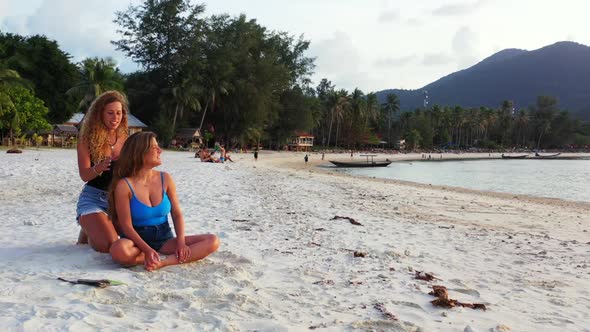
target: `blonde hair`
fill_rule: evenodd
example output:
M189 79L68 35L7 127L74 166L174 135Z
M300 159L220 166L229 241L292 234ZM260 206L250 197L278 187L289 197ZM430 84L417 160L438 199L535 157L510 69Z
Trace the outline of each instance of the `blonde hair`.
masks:
M125 142L123 146L116 166L113 173L113 178L109 190L109 215L114 223L117 222L117 218L115 202L115 188L122 178L136 176L144 165L144 157L151 147L152 139L158 137L152 132L145 132L137 132L131 135Z
M105 106L116 101L121 103L123 112L121 121L116 131L118 138L125 138L128 134L128 112L129 112L127 99L121 92L114 91L107 91L100 95L93 101L84 118L80 131L80 139L88 145L91 161L95 163L99 162L110 154L110 147L108 143L108 131L102 117Z

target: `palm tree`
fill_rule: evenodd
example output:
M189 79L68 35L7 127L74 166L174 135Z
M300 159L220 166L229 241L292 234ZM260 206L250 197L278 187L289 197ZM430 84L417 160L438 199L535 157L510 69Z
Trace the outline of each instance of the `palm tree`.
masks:
M123 77L116 67L116 63L113 59L109 57L102 59L96 58L88 58L82 61L78 66L81 79L79 83L67 91L66 94L76 96L81 96L81 100L79 106L82 109L86 109L89 105L97 96L106 91L112 89L122 90L123 86Z
M366 94L366 100L365 107L366 109L365 114L366 124L367 126L369 121L376 121L378 118L379 113L378 112L378 101L377 94L373 92Z
M199 127L199 132L203 125L204 121L209 105L211 105L211 111L214 111L216 103L216 98L221 95L228 95L229 83L222 80L215 80L215 79L210 82L211 83L208 88L206 96L207 100L206 101L205 106Z
M551 124L555 117L555 106L557 105L557 101L554 97L548 96L539 96L537 99L535 117L537 128L539 135L537 142L537 149L539 149L541 140L544 134L548 132L551 128Z
M175 106L175 110L173 118L172 127L175 131L176 127L177 118L183 118L185 109L192 111L197 111L201 109L201 105L199 101L200 93L201 91L198 85L193 81L187 79L180 84L174 87L170 90L171 96L170 102Z
M504 100L499 111L499 116L502 136L501 137L501 145L505 147L506 139L507 135L510 129L510 125L512 121L512 113L514 109L513 106L513 102L509 100Z
M11 123L4 123L0 122L0 128L5 127L10 128L10 140L11 144L14 142L13 137L13 132L12 128L18 127L19 119L19 110L15 108L13 101L8 93L7 89L11 87L20 86L26 88L31 88L31 83L27 80L22 78L17 71L9 67L9 62L13 61L21 63L21 56L15 55L7 59L0 61L0 117L5 114L9 110L16 110L12 119L8 119Z
M386 99L386 103L382 104L383 111L386 113L388 121L388 141L391 147L392 136L391 135L391 126L393 115L399 111L400 109L400 103L398 98L396 94L392 93L391 93L387 95Z
M343 89L337 91L330 91L328 98L328 104L330 108L330 122L328 134L328 139L327 146L330 146L331 135L334 118L336 118L337 122L337 126L336 141L335 146L337 145L338 129L340 121L343 117L345 112L349 107L348 92Z
M516 120L516 122L518 126L518 129L517 146L520 139L522 136L522 145L523 147L526 143L526 138L525 138L528 125L530 119L527 111L523 109L521 109L518 114Z

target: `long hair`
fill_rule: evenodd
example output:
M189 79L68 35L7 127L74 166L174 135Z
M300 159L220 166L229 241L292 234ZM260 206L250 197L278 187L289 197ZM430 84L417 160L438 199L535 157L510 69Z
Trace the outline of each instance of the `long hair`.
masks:
M117 185L123 177L132 177L138 174L144 165L144 157L151 147L152 139L157 137L153 132L149 132L137 132L131 135L125 142L123 146L116 166L113 173L113 178L109 190L109 215L114 223L118 222L115 203L115 190Z
M104 109L109 103L117 102L121 103L123 112L121 121L117 130L117 137L122 138L127 137L128 133L128 112L129 112L127 99L121 92L114 91L107 91L100 95L93 101L86 114L83 121L80 132L80 139L88 145L91 159L94 164L104 159L111 151L108 141L108 132L102 118Z

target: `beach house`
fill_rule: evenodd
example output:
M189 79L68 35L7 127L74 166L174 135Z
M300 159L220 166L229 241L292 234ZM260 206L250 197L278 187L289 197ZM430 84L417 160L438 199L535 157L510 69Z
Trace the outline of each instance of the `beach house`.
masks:
M308 133L304 132L295 132L294 136L292 136L288 145L290 150L299 151L310 151L313 146L314 142L314 136Z
M129 135L133 134L133 133L141 131L148 126L136 117L129 113L128 114L128 123ZM68 121L64 122L64 125L71 125L79 128L82 121L85 115L84 113L75 113Z
M39 134L45 138L44 140L48 146L55 146L68 147L75 143L75 140L78 134L81 123L85 115L84 113L75 113L71 118L62 124L57 124L49 131L44 131ZM129 135L133 134L133 133L141 131L148 126L131 114L128 114L128 125Z
M199 128L180 128L177 132L174 138L171 143L171 145L176 146L193 149L198 146L202 145L203 141Z

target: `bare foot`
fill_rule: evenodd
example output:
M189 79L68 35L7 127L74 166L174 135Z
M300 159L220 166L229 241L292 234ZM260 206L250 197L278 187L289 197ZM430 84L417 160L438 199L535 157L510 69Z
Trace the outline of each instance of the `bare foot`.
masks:
M78 245L81 245L88 244L88 238L86 234L83 230L84 229L80 229L79 236L77 242Z
M146 270L151 272L157 270L166 266L177 264L178 262L175 256L173 255L160 255L160 260L156 263L145 267Z

